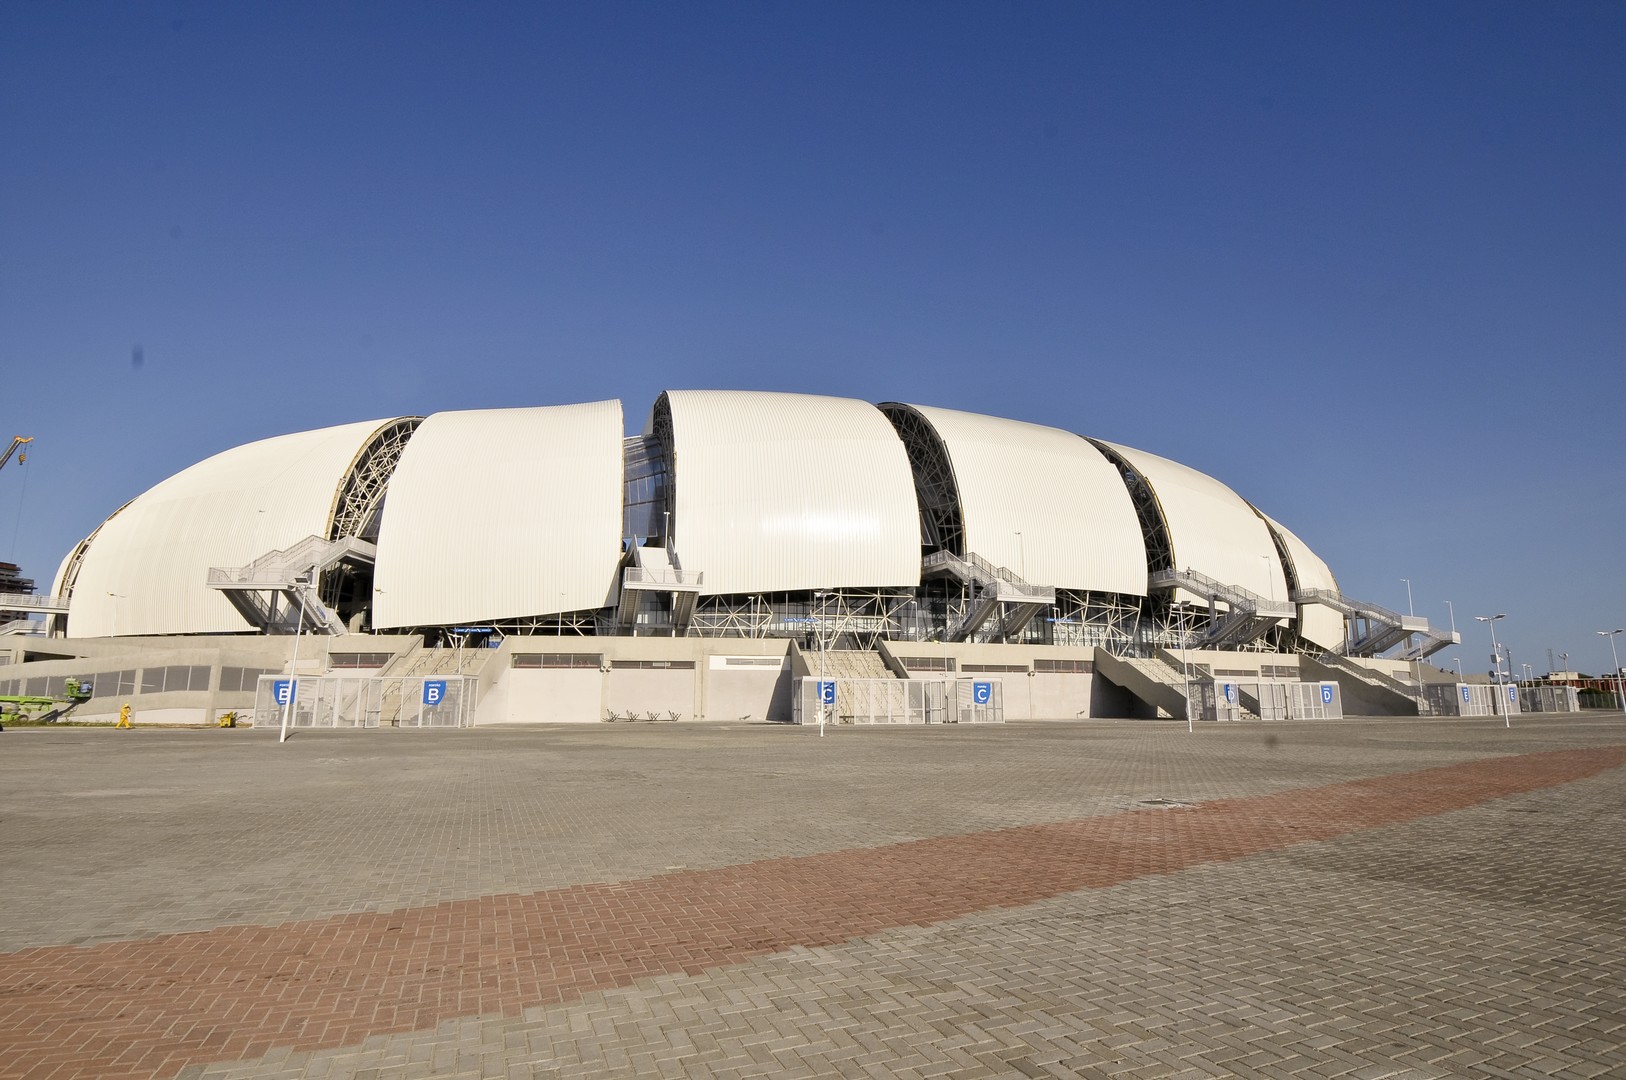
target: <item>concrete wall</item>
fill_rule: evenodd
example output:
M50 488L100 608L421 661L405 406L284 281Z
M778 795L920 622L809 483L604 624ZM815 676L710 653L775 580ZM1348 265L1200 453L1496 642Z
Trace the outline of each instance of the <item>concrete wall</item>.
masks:
M481 672L480 702L474 724L601 722L612 712L623 718L632 713L644 721L652 711L664 722L675 712L681 721L791 720L791 677L787 641L768 639L626 638L563 636L530 636L507 638ZM547 653L593 654L602 660L597 668L514 668L515 655ZM693 666L643 666L664 663Z
M121 704L131 704L134 723L211 724L224 712L235 711L247 722L255 703L255 690L221 690L221 668L240 667L286 672L292 657L294 638L278 636L201 635L169 638L28 639L28 644L7 646L28 659L0 667L0 680L70 676L95 682L96 694L67 717L74 722L116 722ZM326 671L328 652L403 652L417 645L415 637L302 635L299 642L299 668L302 675ZM150 667L201 666L209 667L208 690L140 693L141 674ZM107 685L106 675L135 670L135 690L122 694ZM36 659L45 656L63 657L58 659Z

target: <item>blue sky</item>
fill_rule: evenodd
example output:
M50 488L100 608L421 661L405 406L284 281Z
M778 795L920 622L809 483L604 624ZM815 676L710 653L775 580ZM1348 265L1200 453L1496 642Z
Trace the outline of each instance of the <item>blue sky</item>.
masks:
M198 459L253 438L383 415L622 398L634 426L661 389L717 387L806 391L965 408L1058 426L1143 447L1214 474L1297 532L1331 563L1346 593L1404 609L1409 577L1418 611L1436 622L1501 611L1515 660L1545 671L1549 647L1588 671L1610 666L1597 629L1626 624L1621 363L1626 326L1626 6L1618 4L141 4L0 3L0 436L36 435L29 464L0 472L0 553L46 583L64 552L125 500ZM1475 626L1458 652L1469 670L1488 667L1488 638Z

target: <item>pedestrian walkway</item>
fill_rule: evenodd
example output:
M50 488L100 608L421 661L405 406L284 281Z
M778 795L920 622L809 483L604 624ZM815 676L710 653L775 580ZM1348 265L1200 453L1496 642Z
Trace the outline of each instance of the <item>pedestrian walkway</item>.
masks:
M220 733L139 733L130 754L108 757L106 733L29 734L18 758L83 767L92 786L36 775L61 812L0 803L67 862L15 861L16 838L4 840L5 865L105 899L140 880L146 859L214 861L209 881L179 877L135 897L134 934L84 933L92 908L68 903L36 920L28 947L0 955L0 1078L549 1076L553 1075L1286 1076L1606 1075L1625 1068L1626 984L1619 959L1626 913L1607 881L1619 879L1626 727L1618 718L1528 724L1512 734L1472 722L1382 722L1176 731L1160 724L1015 725L989 734L845 732L819 743L786 729L305 735L285 749ZM221 918L220 899L267 880L266 856L294 877L275 894L295 919ZM229 816L233 788L252 806L215 836L191 811L215 803ZM120 835L149 853L94 866L95 850ZM516 863L537 888L482 888ZM418 796L401 815L400 783L415 780ZM194 769L212 757L218 791ZM347 897L368 879L382 896Z

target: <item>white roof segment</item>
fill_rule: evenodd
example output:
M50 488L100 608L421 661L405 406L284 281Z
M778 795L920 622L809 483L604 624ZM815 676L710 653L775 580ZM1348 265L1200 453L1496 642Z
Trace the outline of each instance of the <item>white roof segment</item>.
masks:
M73 637L243 632L251 629L220 592L206 587L209 568L242 566L271 551L288 547L311 535L326 535L337 491L357 455L385 421L369 421L281 436L236 447L202 461L156 485L103 524L86 553L73 590L68 629Z
M408 443L391 478L380 531L374 581L374 628L442 625L602 608L608 601L619 565L623 483L621 402L612 400L576 405L435 413L424 420Z
M1338 584L1329 566L1318 556L1292 531L1266 515L1265 520L1281 540L1295 571L1300 588L1338 591ZM1306 639L1325 648L1335 648L1344 642L1346 633L1343 614L1318 604L1299 605L1299 633Z
M1157 497L1171 538L1174 569L1193 571L1279 602L1288 599L1287 583L1269 529L1251 505L1218 480L1169 459L1118 444L1109 444L1143 477Z
M1012 570L1027 581L1038 585L1146 596L1147 562L1143 537L1133 504L1119 471L1094 445L1070 431L937 407L911 406L931 423L948 451L959 493L968 551Z
M672 544L682 569L703 572L703 595L845 587L914 587L920 582L920 517L905 448L882 412L868 402L845 398L765 392L668 391L673 430L675 499Z

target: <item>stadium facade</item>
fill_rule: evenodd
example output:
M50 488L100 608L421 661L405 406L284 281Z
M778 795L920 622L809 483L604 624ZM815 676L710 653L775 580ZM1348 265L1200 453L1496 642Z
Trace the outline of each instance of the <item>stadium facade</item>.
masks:
M778 657L777 677L716 710L704 690L665 681L683 716L787 718L790 680L809 671L814 651L852 678L925 678L1000 672L1008 715L1151 715L1182 710L1194 660L1205 679L1221 675L1337 680L1345 696L1387 713L1426 710L1421 660L1456 636L1343 595L1329 566L1291 531L1212 476L1149 452L1035 424L922 405L755 391L667 391L655 402L639 435L628 438L620 401L398 417L292 434L235 447L180 472L120 507L63 559L46 605L52 634L0 658L84 669L89 658L214 651L205 713L249 688L219 669L272 673L292 668L292 638L306 637L302 674L318 661L328 670L480 672L468 695L485 721L528 718L526 701L576 701L559 719L616 716L614 684L644 673L726 668L728 657L752 658L761 677ZM515 694L517 671L588 670L604 675L595 688ZM1013 699L1008 676L1078 675L1073 692L1047 691L1024 707ZM458 671L435 653L455 647ZM647 706L664 691L634 695Z

